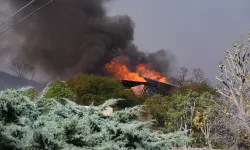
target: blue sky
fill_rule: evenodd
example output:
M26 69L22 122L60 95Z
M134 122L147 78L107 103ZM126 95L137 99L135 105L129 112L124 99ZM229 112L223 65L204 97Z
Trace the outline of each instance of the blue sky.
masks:
M160 49L166 49L172 52L176 57L178 66L184 66L188 68L193 68L198 67L203 69L207 77L214 82L214 77L219 73L217 67L216 68L218 62L223 59L224 49L229 48L235 42L244 38L246 39L250 30L250 0L172 0L117 0L110 3L108 7L110 15L121 14L127 14L133 19L136 25L135 32L135 42L139 47L143 51L151 52Z

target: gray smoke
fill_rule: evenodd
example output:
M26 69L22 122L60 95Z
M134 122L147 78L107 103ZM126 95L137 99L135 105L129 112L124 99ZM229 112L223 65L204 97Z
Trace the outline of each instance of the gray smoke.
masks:
M107 16L105 6L108 0L56 0L51 3L13 29L16 34L24 38L24 42L19 51L18 55L33 65L40 65L42 70L53 77L62 76L68 77L80 72L104 75L105 71L104 67L106 63L118 56L124 56L129 57L131 69L138 63L146 63L151 65L153 69L166 75L169 69L169 65L172 60L168 58L168 54L163 50L148 54L139 51L137 47L133 43L134 23L129 16ZM25 16L50 0L36 0L32 5L13 19L13 23ZM29 2L31 0L8 0L13 10L17 10Z

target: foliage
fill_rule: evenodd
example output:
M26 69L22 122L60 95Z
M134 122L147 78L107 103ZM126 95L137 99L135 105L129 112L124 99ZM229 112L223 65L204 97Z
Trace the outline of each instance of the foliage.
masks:
M177 71L177 75L173 77L171 77L169 78L169 82L171 82L171 83L180 87L181 87L187 84L188 82L188 80L186 78L188 74L188 69L184 67L181 67L179 71Z
M156 95L150 98L145 101L144 105L146 105L144 110L150 114L151 114L153 119L157 120L156 126L166 133L190 129L189 135L191 139L190 146L197 147L202 147L207 146L212 147L212 144L216 142L215 137L215 128L222 127L215 122L218 120L217 116L220 117L222 116L218 115L219 111L219 107L223 104L219 101L217 101L218 95L215 91L209 84L204 82L200 83L190 83L177 89L171 91L168 96Z
M166 117L164 104L165 100L164 99L165 97L161 95L158 94L153 96L152 97L147 99L144 104L145 105L144 109L145 113L144 111L145 114L149 114L153 116L153 119L155 119L157 123L157 126L164 126L165 120L166 122Z
M200 68L196 68L192 69L192 73L191 77L188 78L189 74L189 70L187 68L183 67L182 66L178 72L177 70L177 74L174 76L169 78L169 82L177 86L182 87L188 85L192 83L209 83L209 81L204 75L204 73L202 69Z
M134 94L132 90L125 90L123 86L116 80L109 77L104 77L91 75L83 74L78 74L76 77L68 79L67 82L68 85L76 95L76 103L84 105L89 105L93 102L93 105L98 105L102 103L107 99L114 98L121 98L126 99L126 101L118 102L118 107L123 108L129 106L134 106L140 102L140 98L137 98Z
M203 133L200 135L203 136L205 141L199 141L202 139L194 139L197 137L192 137L194 143L189 143L193 146L197 146L197 144L202 143L204 144L202 145L207 145L211 146L211 137L213 133L211 133L211 130L215 127L215 123L218 115L217 116L219 106L218 103L212 94L208 92L199 93L190 91L187 93L176 93L166 98L166 102L165 106L166 110L166 128L168 132L178 131L186 126L194 132L198 133L199 132ZM195 143L195 141L198 141L199 143Z
M239 132L239 137L238 146L242 148L249 149L250 145L250 143L248 142L250 139L250 137L248 133L246 132L241 132L240 134Z
M167 134L162 134L149 131L150 122L138 122L140 107L138 106L133 107L114 112L108 116L103 116L102 111L109 106L115 104L118 100L112 99L107 101L103 104L97 107L95 106L82 106L68 100L66 104L64 105L53 99L48 99L44 97L46 90L45 90L32 101L24 94L30 89L24 88L23 89L2 91L0 94L0 149L17 150L34 150L38 149L57 150L63 149L64 150L93 149L97 150L140 149L152 150L163 149L167 150L184 145L188 140L184 132L178 132ZM43 111L48 103L49 101L51 108L46 112Z
M47 91L45 95L46 98L54 98L58 100L60 101L58 102L64 103L66 102L65 98L68 99L73 100L75 99L75 95L74 94L71 90L72 89L68 88L67 84L59 78L58 78L55 83L54 83L50 85L49 86Z
M235 138L237 138L234 143L242 145L242 141L246 142L243 145L249 145L250 142L247 140L243 140L250 138L249 134L250 130L249 124L250 114L249 108L250 104L250 97L249 92L250 86L250 82L249 78L250 74L249 70L250 54L248 51L248 45L250 41L246 43L247 44L236 42L231 49L227 49L225 54L224 61L221 61L219 65L221 72L219 76L215 76L218 82L217 90L221 95L225 97L224 99L228 106L229 106L226 112L228 116L227 124L229 124L229 130L232 134L237 135Z
M201 83L190 83L183 86L179 88L173 89L170 93L170 95L172 95L176 93L182 94L186 94L190 92L191 91L197 92L199 94L203 94L201 93L207 92L212 93L210 94L218 96L218 92L217 94L215 87L214 89L212 86L205 82Z
M146 97L143 95L136 96L132 90L130 89L123 89L121 92L120 96L118 95L114 98L121 98L125 100L122 101L118 101L117 105L116 105L118 109L127 108L125 107L130 107L141 104L145 101Z
M250 83L248 78L250 74L249 69L250 58L250 54L248 51L248 46L243 44L237 43L235 45L234 43L232 50L229 50L231 49L226 50L225 58L225 62L220 62L219 68L221 69L221 73L219 77L215 77L219 81L218 84L218 92L222 94L224 96L228 98L228 102L233 104L235 107L237 111L235 112L238 114L231 114L239 116L240 120L242 120L244 128L248 129L250 133L250 129L249 126L247 122L247 121L250 117L248 114L248 108L250 97L249 93ZM230 100L230 99L233 101L230 102Z
M25 94L25 96L29 97L31 101L32 100L35 98L35 97L37 93L35 89L36 88L30 88Z
M210 106L210 107L215 104L215 101L211 101L210 97L209 96L213 97L212 96L216 97L215 89L206 83L190 83L180 88L172 90L168 96L164 99L165 114L167 117L166 124L168 132L169 131L173 131L177 130L186 123L191 125L193 120L192 119L194 116L195 111L199 109L201 110L206 109L205 106Z

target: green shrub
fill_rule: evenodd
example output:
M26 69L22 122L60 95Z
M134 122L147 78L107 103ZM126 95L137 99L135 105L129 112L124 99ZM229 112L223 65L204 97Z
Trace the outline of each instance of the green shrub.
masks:
M56 80L56 82L50 85L49 86L47 91L45 95L46 98L54 98L58 100L60 102L64 104L65 104L66 100L64 98L68 99L73 100L75 99L75 95L74 94L71 90L67 85L65 81L60 80L60 78Z
M199 126L194 124L194 118L197 118L196 113L198 110L201 114L210 112L216 115L213 117L207 117L209 120L209 122L213 122L219 116L218 111L219 102L216 101L218 95L215 91L215 89L205 82L201 83L193 83L187 84L181 88L172 90L168 96L156 95L150 98L146 99L145 103L144 112L148 113L145 115L151 115L152 119L155 119L156 121L155 127L161 130L165 133L173 132L183 130L186 124L187 128L192 130L189 133L190 141L189 145L193 147L202 147L207 146L207 142ZM211 136L213 136L215 132L211 131ZM199 117L201 122L204 116Z
M149 114L153 116L153 119L155 119L157 123L156 125L159 126L163 127L166 120L166 111L164 106L165 100L166 97L165 97L161 95L158 94L153 96L152 97L147 99L144 104L145 105L147 105L144 108L145 113Z
M26 92L25 95L31 99L29 100L33 100L35 97L37 93L35 89L36 88L32 88Z
M139 149L154 150L169 150L175 147L183 146L188 140L184 132L178 132L167 134L162 134L155 132L149 132L150 122L138 122L140 107L138 106L133 107L114 112L107 116L102 115L103 110L107 107L115 104L117 100L112 99L97 107L95 106L82 106L68 100L66 104L64 105L53 99L48 99L43 96L47 93L42 93L39 95L32 101L24 94L30 89L25 89L13 90L8 90L0 92L0 149L5 150L38 150L42 149L51 150L86 150L90 149L101 150ZM50 104L50 108L45 114L43 110L49 102Z
M121 83L120 83L116 80L109 77L104 77L91 75L83 74L79 74L75 77L71 78L67 80L67 84L72 90L76 95L76 103L83 105L89 105L93 103L93 105L98 105L102 104L106 100L112 98L122 98L126 100L124 101L118 102L118 107L122 108L126 107L135 106L135 105L140 103L140 101L138 97L136 97L132 90L125 90L125 89Z

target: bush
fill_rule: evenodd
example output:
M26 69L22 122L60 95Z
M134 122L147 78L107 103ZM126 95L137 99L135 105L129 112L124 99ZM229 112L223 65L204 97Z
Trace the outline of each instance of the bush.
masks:
M76 99L77 99L76 103L83 105L89 105L92 103L97 106L98 105L102 104L106 100L112 98L122 98L126 100L118 103L118 107L122 108L127 107L134 106L140 102L139 98L136 97L132 90L125 90L125 89L122 84L121 84L116 80L109 77L104 77L91 75L83 74L78 74L76 77L68 79L67 82L68 85L76 95Z
M156 122L156 126L164 127L164 124L166 120L166 110L164 105L165 101L164 96L158 94L153 96L152 97L147 99L144 104L145 104L144 111L146 113L152 115L153 119L155 119L157 123Z
M209 84L204 82L203 83L199 83L195 82L197 83L190 83L185 85L180 88L175 89L170 92L170 96L172 94L180 93L178 94L186 94L190 92L190 91L194 91L199 94L201 94L205 92L208 92L212 94L213 95L218 95L218 93L217 93L215 88L214 88L210 85Z
M139 149L158 150L163 149L167 150L184 145L188 140L184 132L178 132L167 134L161 134L149 131L150 122L138 122L140 107L137 106L114 112L107 116L102 115L103 110L110 105L114 105L117 100L112 99L97 107L93 106L81 106L71 101L65 100L68 102L64 105L53 99L45 99L46 92L39 95L32 101L24 94L30 89L25 89L13 90L8 90L0 92L0 149L5 150L38 150L42 149L53 150L70 150L91 149L102 150ZM48 102L51 105L47 112L42 111L47 107Z
M190 136L192 140L189 144L193 147L197 147L212 146L214 143L214 139L217 138L218 133L214 134L216 130L222 126L216 121L222 120L222 115L220 105L222 106L215 96L209 92L204 92L200 93L192 91L187 92L189 93L176 93L166 98L165 107L166 120L165 127L167 132L177 131L181 128L184 128L186 124L188 129L191 129ZM211 128L208 131L207 127Z
M223 114L218 114L219 110L218 106L222 106L219 101L217 101L218 95L215 91L215 89L205 82L201 83L196 83L192 82L194 83L187 84L180 88L172 90L168 96L156 95L150 98L146 99L145 104L144 102L146 114L152 115L152 119L155 119L156 121L155 127L161 130L165 133L173 132L181 130L184 130L185 126L189 129L192 129L189 133L191 140L189 144L194 147L201 147L208 146L207 143L209 142L214 144L215 142L210 140L214 133L215 122L217 118ZM208 122L210 123L211 129L210 137L206 139L202 131L201 127ZM216 128L220 127L220 125L217 125ZM201 115L197 116L198 112ZM216 115L214 117L212 113Z
M60 80L60 78L56 80L56 82L50 85L49 86L47 91L45 95L46 98L54 98L56 99L63 104L66 102L64 98L71 99L69 100L73 100L75 99L75 95L74 94L64 81Z
M35 89L36 88L30 88L30 90L29 90L24 94L30 98L30 100L33 100L35 97L37 93Z

